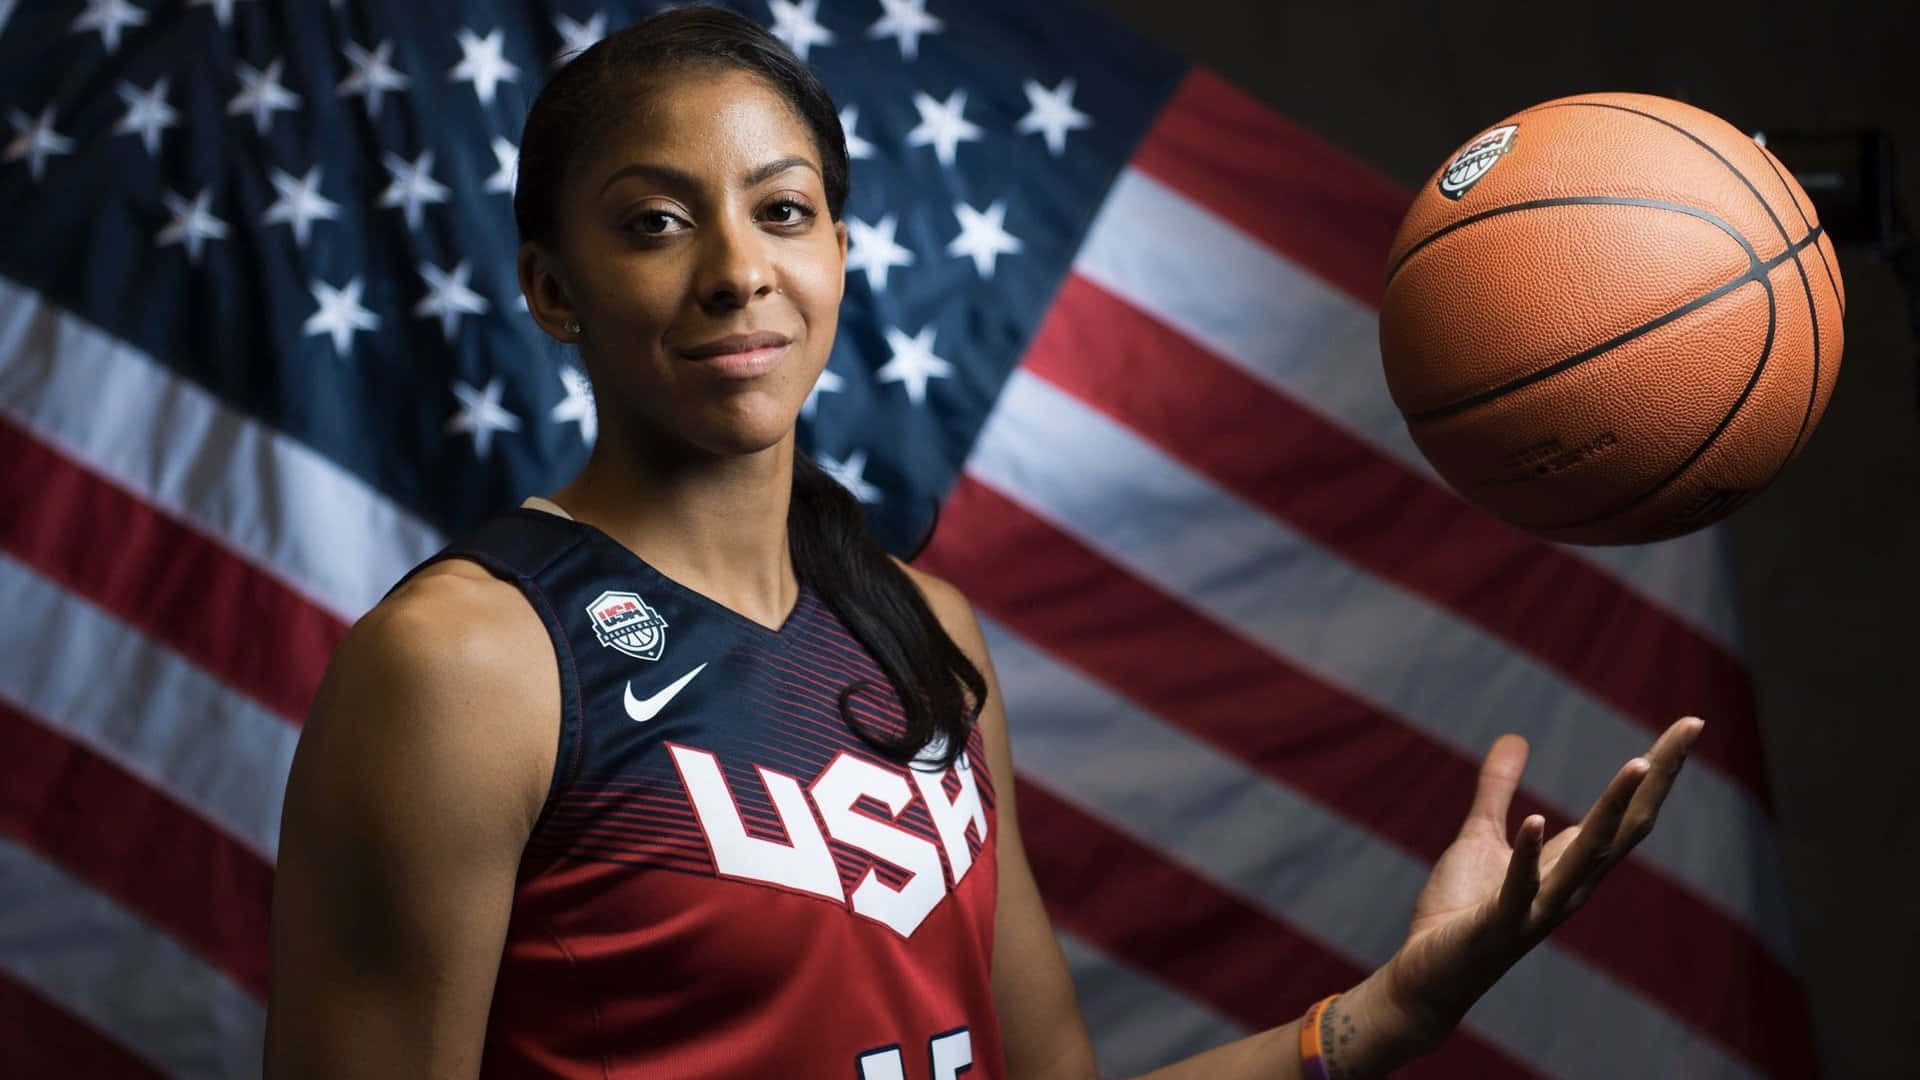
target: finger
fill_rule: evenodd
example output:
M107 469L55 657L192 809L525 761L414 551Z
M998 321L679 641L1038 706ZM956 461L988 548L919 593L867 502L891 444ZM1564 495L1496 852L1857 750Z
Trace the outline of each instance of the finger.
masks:
M1540 815L1531 815L1522 822L1516 834L1506 876L1497 902L1503 921L1512 926L1525 928L1539 885L1539 868L1546 819Z
M1647 773L1649 764L1645 758L1635 757L1621 767L1581 823L1578 832L1549 870L1541 889L1538 907L1551 912L1562 907L1575 889L1610 863L1621 822L1632 797Z
M1506 733L1495 740L1480 768L1474 800L1462 828L1489 827L1504 840L1511 801L1525 768L1529 752L1527 741L1516 733Z
M1613 845L1615 861L1624 856L1652 831L1658 812L1679 774L1690 749L1697 741L1705 722L1689 716L1677 722L1664 732L1647 755L1650 765L1648 774L1635 793L1621 824L1621 830Z

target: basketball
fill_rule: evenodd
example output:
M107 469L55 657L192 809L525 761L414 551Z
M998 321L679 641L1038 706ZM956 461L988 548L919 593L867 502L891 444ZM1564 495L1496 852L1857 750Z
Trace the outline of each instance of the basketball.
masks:
M1475 136L1446 160L1417 193L1392 246L1380 314L1380 341L1388 388L1416 446L1444 480L1465 499L1520 528L1548 539L1581 544L1640 543L1681 535L1721 519L1767 485L1804 447L1827 405L1841 361L1845 299L1836 254L1802 188L1772 154L1726 121L1687 104L1646 94L1602 93L1555 99L1518 112Z

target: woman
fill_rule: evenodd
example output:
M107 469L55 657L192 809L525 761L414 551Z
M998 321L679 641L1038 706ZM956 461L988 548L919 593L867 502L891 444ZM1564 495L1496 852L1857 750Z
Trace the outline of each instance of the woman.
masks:
M335 656L303 733L288 784L274 904L267 1065L269 1077L671 1076L1092 1077L1094 1055L1020 843L1004 714L984 640L965 600L949 586L890 559L862 532L857 504L794 449L795 416L829 357L844 279L848 161L834 106L807 68L755 23L716 9L679 8L612 35L564 67L531 108L518 167L519 278L533 318L554 338L578 346L597 392L601 436L585 469L555 495L503 515L417 570L353 628ZM1646 834L1701 724L1688 718L1620 770L1582 824L1543 844L1544 819L1529 816L1509 848L1504 821L1527 754L1524 741L1507 735L1488 754L1471 814L1419 897L1407 941L1386 966L1293 1022L1167 1067L1168 1077L1376 1076L1441 1043L1478 995L1585 899L1596 882Z

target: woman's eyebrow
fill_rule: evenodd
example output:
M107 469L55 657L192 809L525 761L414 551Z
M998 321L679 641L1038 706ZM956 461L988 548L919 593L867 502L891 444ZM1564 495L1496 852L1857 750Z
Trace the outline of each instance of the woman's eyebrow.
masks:
M642 162L634 162L621 167L608 176L601 189L602 194L617 181L630 176L647 178L667 186L688 189L699 186L697 179L685 171L666 165ZM751 187L789 169L803 167L819 173L818 168L807 158L791 156L765 163L752 169L741 178L741 187Z
M797 167L807 168L819 173L818 168L808 159L796 156L791 156L766 163L752 170L742 177L742 186L749 187L756 185L786 170Z
M635 176L653 180L666 186L687 189L697 186L697 182L691 174L669 166L640 162L635 162L620 167L608 176L601 189L602 194L620 180L630 176Z

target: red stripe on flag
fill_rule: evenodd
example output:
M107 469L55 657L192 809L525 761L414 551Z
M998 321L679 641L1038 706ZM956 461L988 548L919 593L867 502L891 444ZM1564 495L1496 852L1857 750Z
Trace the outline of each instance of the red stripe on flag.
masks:
M46 445L6 419L0 417L0 546L40 573L170 647L271 710L298 723L303 716L331 655L347 628L336 618L232 551Z
M120 1046L103 1033L44 999L0 970L0 1060L8 1077L89 1077L122 1080L163 1080L164 1074Z
M1767 805L1768 787L1749 679L1738 661L1678 618L1648 603L1601 570L1547 543L1507 526L1206 350L1087 279L1074 275L1067 280L1028 351L1024 366L1109 416L1224 487L1377 576L1393 580L1537 657L1656 734L1681 715L1697 714L1710 721L1693 756L1714 763Z
M1021 835L1040 890L1054 922L1175 989L1250 1028L1267 1028L1296 1018L1320 995L1350 988L1368 974L1302 934L1174 864L1023 776L1017 786ZM1451 1038L1442 1052L1450 1076L1529 1077L1537 1075L1470 1033ZM1296 990L1293 998L1275 990L1281 980ZM1421 1062L1431 1069L1439 1057Z
M257 855L189 809L82 745L72 742L0 699L0 785L0 830L159 928L263 1000L267 991L268 931L272 870Z
M1394 183L1205 70L1196 68L1184 81L1136 150L1130 165L1170 187L1369 306L1378 307L1391 242L1412 198Z
M1430 864L1451 844L1475 787L1479 763L1325 684L1113 565L1074 539L971 477L963 476L943 506L939 528L918 564L953 581L983 611L1050 654L1251 768L1324 804ZM1636 858L1617 865L1600 891L1604 898L1555 931L1555 943L1623 981L1753 1063L1812 1062L1800 985L1749 932ZM1510 820L1541 812L1557 832L1559 815L1522 790L1515 797ZM1180 641L1181 664L1165 663L1168 641ZM1272 723L1277 701L1286 704L1287 724ZM1701 969L1728 973L1728 979L1698 980ZM1021 551L1018 561L997 558L1004 551Z

